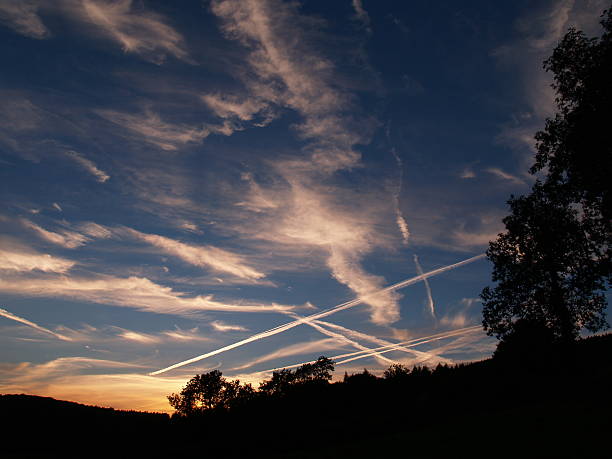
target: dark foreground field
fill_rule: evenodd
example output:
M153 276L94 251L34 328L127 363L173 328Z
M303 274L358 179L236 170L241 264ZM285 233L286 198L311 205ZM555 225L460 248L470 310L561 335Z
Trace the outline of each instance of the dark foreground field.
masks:
M40 397L17 395L0 395L0 411L3 423L0 458L125 457L246 457L292 458L483 457L565 457L569 458L608 457L612 451L612 383L612 334L583 340L572 347L558 348L542 353L527 349L515 359L494 359L432 371L417 371L397 379L383 379L361 374L339 383L303 388L283 398L255 402L230 412L212 412L196 418L186 419L151 413L128 412L87 406Z

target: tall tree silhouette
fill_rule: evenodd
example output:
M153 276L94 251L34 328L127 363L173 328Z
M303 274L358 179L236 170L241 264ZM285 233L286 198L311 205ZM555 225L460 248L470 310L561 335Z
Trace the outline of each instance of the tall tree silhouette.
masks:
M582 328L594 331L606 328L605 312L606 302L604 292L611 275L610 265L612 210L610 187L612 172L612 140L608 128L612 115L612 14L609 10L602 15L604 32L600 38L586 38L582 32L571 28L544 64L545 69L553 72L558 112L554 118L547 120L544 131L536 133L537 147L536 162L531 170L533 174L546 171L544 179L536 181L529 195L508 200L511 212L504 220L506 231L490 244L487 255L494 265L492 279L498 284L493 288L486 287L481 294L483 301L483 325L489 335L495 335L503 340L515 331L517 321L530 321L551 330L554 339L569 341L575 339Z
M179 394L172 394L167 397L170 404L175 409L178 414L185 416L189 416L213 409L227 409L234 405L240 401L252 397L254 390L250 384L241 385L239 380L227 381L217 369L210 372L194 376L181 391Z
M587 38L581 31L571 28L545 62L543 67L554 74L554 87L557 94L558 114L552 119L548 119L544 130L536 134L537 148L536 160L531 173L547 171L544 186L549 193L563 197L580 209L583 228L591 240L597 244L598 252L593 254L602 275L606 276L609 283L611 274L612 197L610 184L612 180L612 137L609 129L612 116L612 25L612 8L602 14L603 33L600 38Z

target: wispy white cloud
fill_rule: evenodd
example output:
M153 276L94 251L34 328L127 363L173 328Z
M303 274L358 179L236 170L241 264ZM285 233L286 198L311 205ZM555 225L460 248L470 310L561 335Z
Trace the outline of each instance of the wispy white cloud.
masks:
M158 342L158 338L153 335L129 330L125 330L118 334L122 338L126 340L132 341L143 344L152 344Z
M502 222L502 216L494 213L492 214L485 214L478 216L470 227L464 223L460 224L455 230L451 232L451 240L458 246L472 250L478 248L488 246L489 242L495 240L500 233L504 230L504 226Z
M366 272L361 265L362 258L385 240L379 231L374 230L376 219L368 221L370 210L339 205L338 198L343 192L329 183L322 184L333 172L358 167L361 156L354 146L368 141L370 132L376 123L359 113L353 102L352 96L338 87L334 66L313 46L295 5L274 0L256 1L217 0L211 3L212 10L222 21L223 27L229 38L239 41L249 49L248 63L252 72L246 72L245 85L253 94L251 105L229 105L218 102L236 99L219 96L209 102L218 103L217 109L221 115L248 118L254 116L256 110L272 106L293 110L302 118L295 125L298 135L304 142L304 156L274 161L273 170L290 188L276 192L255 184L251 176L248 180L255 193L246 200L241 199L238 205L257 212L264 228L256 233L258 238L299 248L314 247L323 255L334 278L360 296L379 290L384 284L384 278ZM399 319L398 294L389 292L378 296L368 295L368 301L372 311L372 321L386 323Z
M191 63L182 35L170 25L164 16L144 8L141 3L130 0L58 0L51 2L43 0L21 0L17 1L3 0L0 4L0 21L20 34L33 38L42 39L50 37L51 33L44 24L39 14L39 10L63 15L82 24L81 31L87 34L99 34L113 40L121 46L124 52L137 54L145 59L161 65L169 55Z
M367 302L370 307L372 321L380 324L393 322L399 318L398 293L388 292L377 295L369 295L381 289L385 282L383 277L367 273L361 265L361 258L386 239L376 229L376 223L380 216L375 213L378 209L369 210L367 205L360 206L359 211L350 206L346 206L345 202L352 202L351 196L341 200L342 190L332 187L319 187L313 183L301 184L297 180L293 180L288 203L286 192L279 191L275 200L278 205L278 212L271 208L270 219L257 234L257 238L263 238L276 244L285 244L291 247L316 249L322 256L335 279L349 288L358 296L363 297L367 296ZM268 193L267 203L272 195Z
M355 12L355 16L363 25L370 34L371 32L371 21L369 15L363 6L362 0L352 0L352 5Z
M296 110L304 119L297 127L302 137L312 143L309 149L312 161L299 164L303 168L332 171L355 165L360 156L352 147L364 138L358 131L350 127L350 116L346 112L350 107L350 98L333 86L333 64L306 46L307 41L298 38L305 33L299 25L301 20L296 11L295 5L274 0L264 1L215 0L211 5L213 13L222 19L224 29L230 38L237 39L250 48L249 63L259 80L247 84L257 89L261 99Z
M202 101L219 117L225 119L236 119L242 121L251 121L258 115L263 117L263 120L258 122L259 127L269 123L274 115L269 102L254 96L246 96L243 100L235 96L219 94L207 94L200 97Z
M22 219L21 222L27 228L33 231L41 238L52 243L66 248L73 249L82 246L88 242L90 239L82 234L75 232L66 230L62 230L59 232L55 232L47 230L36 224L26 219Z
M460 178L465 179L471 179L476 177L476 175L472 168L468 167L467 167L461 172L460 177Z
M108 349L119 345L124 352L128 343L145 346L162 343L167 344L178 343L182 344L193 342L204 342L211 341L211 338L203 335L199 333L199 327L184 330L175 325L174 329L151 332L147 332L132 330L117 326L113 326L103 325L93 326L89 324L83 324L78 328L71 328L61 325L57 326L56 330L74 342L84 344L88 350L93 346L107 348L106 352L112 352Z
M107 181L110 177L108 174L97 167L94 162L93 162L81 154L75 151L66 151L65 154L82 168L96 178L97 182L103 183Z
M52 207L56 209L57 211L62 212L63 212L63 211L62 207L57 203L55 201L52 205Z
M180 59L189 60L189 56L185 47L183 37L174 28L169 25L163 16L134 5L132 0L81 0L79 7L72 7L72 12L77 15L81 20L95 24L111 38L120 44L124 51L139 54L148 59L159 64L163 62L168 54Z
M525 157L526 169L531 166L535 144L533 136L537 130L541 129L545 118L552 116L556 108L555 93L551 85L553 76L542 69L542 63L550 54L570 26L574 26L591 36L600 33L598 13L609 7L607 0L592 0L586 1L562 0L560 1L544 3L537 7L527 9L528 13L516 22L516 36L513 40L495 49L493 53L502 67L511 69L518 77L522 86L522 97L525 107L510 121L503 127L499 136L500 141L519 151Z
M4 317L11 320L24 324L32 328L47 334L49 334L61 340L66 341L73 341L69 337L53 331L24 318L18 316L4 309L0 308L0 316Z
M30 38L41 39L47 38L50 34L49 30L46 28L38 14L38 2L33 0L21 0L17 1L7 0L0 1L0 22L13 29L17 32Z
M75 265L74 261L59 257L53 256L49 254L43 254L35 252L29 249L22 250L17 247L5 248L0 248L0 270L6 270L20 272L40 271L50 273L66 273Z
M84 234L92 238L99 239L107 239L112 237L112 232L107 228L103 226L93 222L85 222L77 225L78 230Z
M111 110L98 110L97 112L100 116L113 123L131 132L147 142L167 151L174 151L187 144L192 143L200 143L211 134L231 135L238 127L234 126L231 122L227 121L219 125L205 125L201 127L196 127L180 124L175 124L168 122L162 120L159 115L149 110L142 114L127 113Z
M211 338L204 336L199 333L199 328L195 327L190 329L184 330L177 326L176 325L174 330L163 331L162 334L168 338L175 341L180 342L203 341L209 341Z
M466 326L480 321L480 316L471 311L472 306L481 302L481 298L462 298L460 302L461 307L457 310L457 308L446 313L440 320L440 325L456 328Z
M400 208L400 200L403 184L403 163L395 148L391 148L391 152L396 162L399 173L398 183L397 188L394 194L396 222L401 234L404 245L408 244L410 236L408 225ZM387 130L387 136L389 139L389 134Z
M138 239L148 243L170 255L175 256L192 265L209 269L249 280L256 280L265 277L265 274L249 266L242 257L226 250L211 246L195 246L178 241L162 236L144 233L131 229L125 227L124 231Z
M211 296L192 296L155 283L146 278L136 277L121 278L110 276L91 278L62 276L55 278L31 278L17 277L0 279L0 291L27 297L57 297L96 303L137 308L141 310L163 314L188 314L201 311L252 312L280 312L292 309L292 306L241 301L236 303L217 301Z
M517 176L504 171L500 168L496 167L490 167L485 169L485 171L497 177L511 182L518 185L525 185L525 181Z
M228 324L222 321L218 320L211 322L210 324L213 328L214 329L221 332L236 331L245 331L249 330L245 327L240 325L230 324Z

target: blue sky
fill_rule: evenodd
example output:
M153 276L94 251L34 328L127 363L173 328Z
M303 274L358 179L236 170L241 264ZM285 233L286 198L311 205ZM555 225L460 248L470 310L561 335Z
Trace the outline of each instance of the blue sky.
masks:
M322 355L337 357L337 371L382 370L392 362L435 365L489 357L496 343L481 331L480 290L490 282L490 265L482 257L446 270L440 269L485 253L488 241L501 231L508 196L529 191L534 134L554 111L554 94L541 64L571 24L595 35L603 1L422 2L352 1L260 1L0 0L0 52L2 57L0 123L0 391L30 393L122 408L169 410L164 398L196 373L218 368L227 376L257 383L275 368L302 363ZM310 319L231 349L232 344L305 316ZM206 353L215 355L153 375L149 374ZM399 288L381 289L429 272L431 276ZM322 312L356 298L362 301L345 310Z

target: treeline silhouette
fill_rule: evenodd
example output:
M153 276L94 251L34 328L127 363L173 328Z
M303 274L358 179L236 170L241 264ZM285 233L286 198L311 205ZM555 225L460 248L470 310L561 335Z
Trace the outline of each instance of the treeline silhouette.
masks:
M431 368L420 366L411 369L398 365L391 366L380 378L367 371L345 376L337 382L328 382L332 363L325 358L306 368L279 371L247 397L230 397L191 411L171 415L115 410L22 395L0 395L0 408L5 426L1 457L250 457L430 457L468 454L472 457L514 457L519 454L529 457L595 457L607 449L604 439L610 428L611 403L609 389L612 378L612 334L580 340L572 344L555 344L543 349L515 346L481 362ZM246 386L226 379L217 371L207 383L224 381L227 386Z

